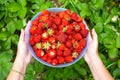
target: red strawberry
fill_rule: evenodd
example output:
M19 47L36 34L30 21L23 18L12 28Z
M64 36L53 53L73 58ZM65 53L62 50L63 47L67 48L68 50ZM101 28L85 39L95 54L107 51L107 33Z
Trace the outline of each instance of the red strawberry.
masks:
M65 62L67 62L68 63L73 61L73 60L72 56L66 56L65 58Z
M38 48L35 46L33 46L33 50L36 52Z
M35 26L37 26L39 22L38 19L36 19L32 21L32 25Z
M48 26L49 27L53 26L52 25L52 21L48 20L47 19L46 23Z
M36 43L40 42L41 38L41 36L40 35L36 35L35 37L34 35L34 42Z
M44 23L43 22L39 22L38 27L39 28L42 30L44 27Z
M72 39L72 35L69 35L68 38L70 41Z
M50 37L49 40L50 43L55 43L55 41L56 41L54 37Z
M82 18L80 16L77 20L77 22L82 22Z
M56 43L53 43L51 46L52 49L56 49L57 46Z
M32 36L30 36L29 42L32 46L33 45L35 44L34 39L34 37Z
M82 47L81 43L79 42L77 42L73 44L74 49L81 49Z
M52 49L47 52L49 53L47 53L49 58L54 59L52 58L56 57L56 51L53 49Z
M81 32L81 34L84 38L87 37L87 36L89 32L89 30L85 29L83 30L81 30L80 34Z
M57 59L59 64L63 64L64 62L64 57L60 56L58 56Z
M64 12L68 14L72 14L72 11L70 10L65 10Z
M63 54L63 52L61 50L57 49L57 54L58 56L62 56Z
M68 37L66 34L62 33L57 36L57 40L63 43L65 43Z
M57 29L58 28L56 24L52 24L52 27L53 29Z
M40 58L44 56L44 51L41 49L36 51L36 56Z
M42 18L40 19L41 21L46 22L48 20L48 16L50 16L46 14L40 17Z
M69 49L68 49L64 51L63 56L68 56L72 54L71 50Z
M75 30L76 32L80 32L81 28L79 25L74 25Z
M48 14L50 12L48 10L44 10L43 9L42 14Z
M82 37L80 33L77 33L74 35L74 39L79 40L83 39L82 38Z
M79 22L79 25L83 31L85 29L85 25L82 21L80 24Z
M78 20L78 16L74 11L71 15L71 18L76 21Z
M64 16L64 12L58 12L58 16L59 18L63 18Z
M73 26L71 25L67 25L67 28L66 32L69 36L70 33L70 36L73 32Z
M56 25L60 25L61 23L61 19L58 17L57 16L54 20L54 22Z
M65 43L66 47L71 48L72 46L72 44L70 40Z
M30 33L33 34L37 33L36 32L37 26L32 26L30 29Z
M49 58L45 61L50 64L52 63L52 60Z
M81 40L80 39L80 43L83 48L86 46L86 38L85 38Z
M61 50L66 50L67 49L65 45L63 44L62 43L59 47L59 50L63 51Z
M49 35L47 32L43 32L45 33L42 33L42 39L48 39Z
M46 54L42 57L41 58L42 60L47 61L48 57L48 55Z
M68 20L64 19L62 19L62 25L67 25L69 23Z
M58 64L58 60L56 58L52 60L52 65L55 66Z

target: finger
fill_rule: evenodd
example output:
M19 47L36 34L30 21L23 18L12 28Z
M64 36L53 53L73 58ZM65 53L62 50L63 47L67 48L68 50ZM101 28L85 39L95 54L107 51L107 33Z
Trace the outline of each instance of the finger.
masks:
M28 21L28 23L25 29L25 34L28 30L29 31L31 25L31 21Z
M89 32L88 36L88 40L91 41L92 39L90 32Z
M98 40L97 34L94 28L92 30L92 39L97 42Z
M25 30L21 29L20 40L23 41L24 41L24 31Z

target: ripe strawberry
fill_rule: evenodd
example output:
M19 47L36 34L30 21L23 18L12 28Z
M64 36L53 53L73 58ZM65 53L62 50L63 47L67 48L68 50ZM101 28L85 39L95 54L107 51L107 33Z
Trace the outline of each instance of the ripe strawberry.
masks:
M62 33L57 36L57 40L61 42L61 43L65 43L68 37L66 34Z
M56 24L52 24L52 27L53 29L57 29L58 28Z
M42 12L43 16L45 14L49 14L49 11L47 10L43 10Z
M69 36L70 35L73 33L73 26L71 25L67 25L67 29L66 32Z
M36 51L36 56L40 58L44 56L45 53L44 52L42 49Z
M39 28L42 30L44 27L44 23L43 22L39 22L38 27Z
M64 12L58 12L58 17L62 19L64 16Z
M74 35L74 39L79 40L83 39L82 38L82 37L80 33L77 33Z
M70 41L72 39L72 35L69 35L68 38Z
M30 29L30 34L35 34L36 32L37 26L32 26Z
M65 58L65 62L67 62L68 63L73 61L73 60L72 56L66 56Z
M82 22L82 18L80 16L77 20L77 22Z
M89 30L85 29L83 30L81 30L80 34L81 32L81 34L84 38L87 37L87 36L89 32Z
M80 43L83 48L86 46L86 38L85 38L81 40L80 39Z
M66 50L67 49L65 45L63 44L61 44L58 49L62 51L62 50Z
M48 32L43 32L42 35L42 39L48 39L49 35Z
M65 47L71 48L72 46L72 44L70 40L68 41L66 41L65 45L67 46Z
M74 11L71 15L71 18L76 21L78 20L78 16Z
M36 30L36 34L41 35L43 31L41 28L37 28Z
M82 48L82 46L80 42L77 42L73 44L74 49L78 49L77 50Z
M54 20L54 22L56 25L60 25L61 23L61 19L58 17L57 16Z
M63 64L64 62L64 57L60 56L58 56L57 59L59 64Z
M48 20L47 19L46 23L48 26L49 27L53 26L52 25L52 21Z
M32 25L35 26L37 26L39 22L38 19L36 19L32 21Z
M40 58L43 59L41 60L47 61L48 57L48 55L46 54Z
M47 14L44 15L40 17L42 18L40 20L44 22L46 22L48 19L49 15Z
M54 42L51 46L52 49L56 49L57 48L57 44L55 43Z
M50 49L52 50L49 50L47 54L48 54L48 57L52 59L56 57L56 51L54 49Z
M69 23L68 20L67 20L63 18L62 21L62 25L67 25Z
M57 49L57 56L62 56L63 54L63 52L61 50Z
M71 50L69 49L68 49L64 51L63 56L68 56L72 54Z
M82 21L80 24L79 22L79 25L83 31L85 29L85 25Z
M34 42L36 43L40 42L41 38L41 35L37 35L35 36L34 37Z
M32 47L35 52L38 50L36 46L35 45Z
M56 66L58 64L58 60L56 58L52 60L52 65Z
M55 41L56 41L54 37L50 37L49 40L50 43L55 43Z
M65 10L64 12L67 14L72 14L72 11L70 10Z
M52 60L49 58L45 61L50 64L52 63Z
M80 32L81 28L79 25L74 25L75 30L76 32Z
M30 36L29 42L32 46L33 45L35 44L34 39L34 37L32 36Z

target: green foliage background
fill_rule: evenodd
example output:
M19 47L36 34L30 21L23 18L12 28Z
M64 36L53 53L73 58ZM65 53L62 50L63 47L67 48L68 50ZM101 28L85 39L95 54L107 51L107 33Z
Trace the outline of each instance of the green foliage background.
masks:
M17 49L17 45L19 38L20 30L25 27L27 23L34 15L42 10L53 7L60 7L70 9L74 11L85 19L90 29L94 27L98 34L99 42L99 54L106 67L110 72L115 79L116 80L120 79L120 1L118 0L58 0L58 3L53 0L0 0L0 78L1 80L5 80L10 70L16 54L15 54ZM90 71L88 66L85 62L84 59L82 59L73 65L65 68L53 68L45 66L37 61L36 61L32 64L29 65L27 69L25 80L93 80L93 77Z

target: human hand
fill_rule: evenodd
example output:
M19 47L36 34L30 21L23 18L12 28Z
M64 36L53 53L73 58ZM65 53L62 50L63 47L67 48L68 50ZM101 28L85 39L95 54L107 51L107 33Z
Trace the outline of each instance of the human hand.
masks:
M20 37L18 44L17 57L16 58L22 62L25 62L23 63L27 66L30 62L32 58L32 56L29 51L26 43L25 36L26 36L25 33L26 30L28 26L27 26L24 31L22 28L21 32ZM29 20L28 25L31 23Z
M97 34L93 28L92 31L92 37L89 32L89 37L88 41L89 39L88 44L88 48L86 54L84 56L85 61L88 62L89 62L92 57L98 54L98 41Z

